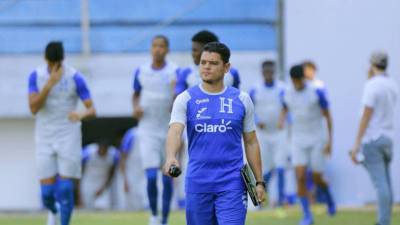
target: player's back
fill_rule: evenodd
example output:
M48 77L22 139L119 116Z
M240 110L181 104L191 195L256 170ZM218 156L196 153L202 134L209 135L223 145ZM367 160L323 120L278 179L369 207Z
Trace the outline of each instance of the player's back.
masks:
M165 133L168 128L168 124L170 116L170 112L174 94L174 90L172 84L175 79L176 81L177 71L177 66L169 61L162 69L153 69L150 63L141 66L136 70L135 75L134 82L140 85L140 89L141 97L140 104L144 111L144 114L139 123L138 129L142 131L144 130L148 131L161 132Z
M250 95L255 105L255 112L258 122L264 123L266 126L266 132L273 132L277 131L280 115L283 108L283 93L285 89L284 83L279 81L274 81L274 84L271 85L261 84L258 85L250 91Z
M68 134L73 130L80 129L80 122L71 122L68 118L68 114L76 109L79 98L77 91L79 82L82 82L82 76L73 68L64 64L63 68L64 72L60 81L53 87L48 95L46 102L36 115L36 138L40 139L40 141L49 141L57 136L61 137ZM30 75L30 82L34 83L39 91L45 86L50 76L47 66L40 66Z

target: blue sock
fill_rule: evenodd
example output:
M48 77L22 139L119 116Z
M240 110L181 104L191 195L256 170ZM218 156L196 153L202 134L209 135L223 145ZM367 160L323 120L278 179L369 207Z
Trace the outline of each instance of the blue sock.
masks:
M263 179L264 177L264 181L268 187L268 185L272 177L272 171L268 171L268 172L264 174Z
M59 179L57 185L57 195L59 199L60 207L60 209L61 225L69 225L74 206L74 185L72 180L68 179Z
M334 201L332 196L328 187L320 187L321 191L324 193L326 202L328 206L332 206L334 205Z
M310 208L309 201L307 197L299 197L303 212L305 218L309 218L311 217L311 213Z
M57 211L55 204L56 201L55 196L55 184L41 184L41 196L43 205L54 214L58 212Z
M147 183L147 191L151 212L153 216L157 216L157 200L158 196L157 181L157 177L158 169L156 168L146 169Z
M284 172L285 174L284 168L277 168L277 172L278 180L277 185L278 183L278 203L281 207L283 205L285 198L285 192L284 187L285 189L285 185Z
M161 222L162 224L166 224L167 223L170 210L171 201L173 193L173 182L172 178L164 175L163 178L163 194L162 199L163 197L162 210L162 218Z

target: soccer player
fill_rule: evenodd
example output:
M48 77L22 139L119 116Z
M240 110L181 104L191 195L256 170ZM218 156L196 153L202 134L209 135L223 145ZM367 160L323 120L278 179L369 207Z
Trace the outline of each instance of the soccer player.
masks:
M394 125L394 112L399 93L398 87L395 81L387 75L386 70L388 63L388 57L386 53L381 51L377 51L372 54L370 61L371 64L368 76L368 80L365 84L362 101L363 111L354 147L352 148L351 155L353 162L357 164L361 162L368 172L376 190L378 199L377 225L391 225L391 218L393 202L393 194L390 175L390 165L393 155ZM364 157L363 161L357 156L361 150Z
M192 51L193 65L187 68L182 68L179 73L176 88L176 94L180 94L188 88L197 85L201 83L201 78L199 72L199 66L202 49L205 44L212 42L219 42L218 38L215 34L211 32L206 30L202 30L194 35L192 38ZM231 67L224 78L224 84L227 86L232 86L238 89L240 84L240 79L239 74L237 69Z
M216 42L206 44L201 54L200 69L202 83L189 89L178 95L174 103L167 139L167 157L163 172L167 174L171 165L179 166L176 156L180 148L182 131L187 128L189 147L189 162L186 177L186 219L188 225L210 225L214 224L235 225L241 225L245 223L247 204L247 195L240 172L243 165L243 158L242 139L243 137L247 159L254 173L257 182L256 187L258 200L263 202L265 185L263 181L259 146L255 130L254 115L254 107L248 94L232 87L224 86L223 78L230 66L229 60L230 50L226 45Z
M298 194L303 211L304 216L299 225L308 225L313 223L313 217L310 210L309 201L307 197L306 178L306 174L307 166L309 166L313 173L312 175L314 183L321 188L326 198L328 213L330 215L334 215L336 211L335 205L328 186L322 175L324 167L324 157L331 155L332 127L332 121L329 109L329 104L323 91L306 82L302 64L291 67L290 74L293 86L284 93L284 101L287 107L282 112L280 123L281 127L286 117L286 113L290 112L292 121L291 126L291 137L292 159L295 167L297 180ZM322 118L324 118L328 128L329 139L325 142L321 131L323 128Z
M133 209L140 210L144 209L147 203L146 187L146 180L142 168L143 168L138 147L137 128L132 128L127 130L122 139L120 148L121 154L120 168L123 181L124 192L126 193L124 200L126 199L126 204L130 206ZM134 180L131 179L134 178Z
M177 66L170 62L166 62L166 57L169 47L169 42L166 36L158 35L153 38L151 48L152 62L144 65L135 70L133 87L134 91L133 97L134 117L139 120L138 129L138 135L139 147L141 154L141 158L147 179L147 190L149 202L151 210L150 225L159 224L157 208L157 198L158 194L157 183L157 175L165 159L165 142L169 119L173 101L177 72ZM167 224L173 190L172 178L167 176L163 176L162 215L161 224Z
M29 77L29 105L31 113L36 116L35 133L36 157L41 188L41 196L43 204L49 211L48 224L57 224L56 216L60 215L61 221L61 225L68 225L71 217L74 205L73 192L73 179L79 179L81 176L81 120L96 116L96 112L86 83L82 75L75 69L63 63L64 55L64 50L61 42L51 42L46 46L45 53L45 59L47 64L39 67L32 72ZM82 101L86 109L85 111L76 111L79 98ZM55 195L57 195L60 205L60 209L57 208L55 202ZM60 177L58 178L56 186L56 176Z
M258 128L257 133L260 141L262 161L263 161L264 180L268 185L274 171L276 172L278 177L278 206L283 206L285 197L284 188L284 168L287 163L287 153L286 149L287 141L287 133L285 130L278 127L281 112L284 107L283 94L285 87L283 83L275 79L275 62L270 60L262 62L262 73L264 82L261 84L250 90L250 96L255 106L255 111L256 123Z
M114 147L109 144L107 140L102 140L97 144L91 144L85 147L82 153L83 175L81 183L81 194L83 202L85 207L91 209L95 208L95 200L104 194L109 195L108 189L112 183L119 160L120 156L118 150Z

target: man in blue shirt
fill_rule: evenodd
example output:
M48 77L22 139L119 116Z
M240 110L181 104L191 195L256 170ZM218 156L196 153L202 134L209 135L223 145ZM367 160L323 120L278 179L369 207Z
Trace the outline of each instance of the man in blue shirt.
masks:
M201 56L200 65L200 71L202 83L186 90L176 98L172 112L166 147L167 154L164 172L168 174L168 169L173 165L180 166L176 157L180 147L182 133L186 126L189 143L189 160L186 178L186 195L187 199L186 216L188 225L220 224L229 225L243 225L245 221L247 208L247 195L240 171L244 164L243 160L242 137L244 142L246 156L257 182L256 188L258 200L263 201L265 196L259 145L256 135L254 117L254 107L248 94L232 87L224 86L224 75L230 68L229 58L230 54L229 48L221 43L213 42L204 46Z

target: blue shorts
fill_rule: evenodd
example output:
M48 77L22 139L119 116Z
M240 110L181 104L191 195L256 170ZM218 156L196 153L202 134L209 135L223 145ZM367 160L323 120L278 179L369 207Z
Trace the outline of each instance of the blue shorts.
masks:
M187 202L186 209L186 217L187 225L243 225L245 224L247 209L247 192L243 190L231 190L233 191L228 191L213 193L186 193L186 198Z

